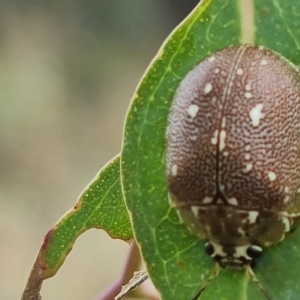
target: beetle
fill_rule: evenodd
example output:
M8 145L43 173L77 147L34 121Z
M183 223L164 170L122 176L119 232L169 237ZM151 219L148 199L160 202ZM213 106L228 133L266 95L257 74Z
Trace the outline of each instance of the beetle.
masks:
M266 47L244 44L231 46L211 54L191 70L180 83L174 97L169 116L166 136L167 144L166 162L169 197L172 206L176 207L180 217L195 234L206 241L205 249L208 254L223 267L237 269L254 264L264 248L282 241L290 230L295 218L300 215L300 76L299 69L281 55Z

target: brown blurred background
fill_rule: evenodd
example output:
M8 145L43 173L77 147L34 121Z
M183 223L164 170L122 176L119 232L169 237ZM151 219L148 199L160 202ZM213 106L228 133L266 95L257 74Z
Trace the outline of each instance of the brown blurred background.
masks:
M177 24L191 11L198 1L166 0L88 0L32 1L12 0L8 1L0 0L0 9L0 192L0 300L19 300L32 264L45 234L61 215L74 204L80 192L106 162L120 151L124 118L133 92L141 76L163 41ZM110 239L104 231L90 230L79 238L65 263L56 276L44 282L42 291L44 300L77 299L93 299L120 274L128 248L124 242Z

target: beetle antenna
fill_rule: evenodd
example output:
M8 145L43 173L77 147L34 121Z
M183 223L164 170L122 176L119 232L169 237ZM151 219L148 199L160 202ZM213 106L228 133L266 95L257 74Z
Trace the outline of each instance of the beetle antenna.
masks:
M266 291L262 286L254 272L251 266L249 264L247 267L247 270L252 278L253 281L258 284L258 286L261 291L265 296L267 300L272 300L271 298Z

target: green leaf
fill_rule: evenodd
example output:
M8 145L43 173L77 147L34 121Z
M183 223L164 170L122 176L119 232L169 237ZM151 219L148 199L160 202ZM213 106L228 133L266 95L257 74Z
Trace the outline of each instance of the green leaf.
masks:
M120 159L118 155L106 165L96 176L80 195L79 199L72 209L63 216L47 234L40 251L40 262L43 267L43 273L42 277L45 279L54 275L63 263L66 257L71 250L78 236L88 229L93 228L103 229L108 233L110 237L121 239L126 241L132 239L132 231L130 222L123 198L122 194L120 178Z
M283 0L256 0L254 2L256 31L255 34L255 43L258 44L264 45L280 53L294 63L300 66L300 22L299 24L300 16L300 4L298 0L291 0L287 1Z
M262 259L259 260L254 270L260 283L268 293L272 299L277 300L285 299L294 300L299 299L300 291L299 273L300 265L300 228L298 227L295 232L294 232L282 242L276 246L268 248L264 251Z
M240 271L234 270L228 270L222 269L218 275L214 279L207 287L201 295L199 299L202 300L210 300L214 299L229 300L248 300L265 300L266 298L264 294L260 289L258 284L252 280L251 276L247 270Z
M174 94L184 76L208 54L231 44L251 42L269 46L294 62L299 64L299 31L300 1L292 0L285 4L286 0L256 0L251 7L251 1L223 0L208 0L203 2L177 27L164 44L148 69L135 94L126 120L122 153L122 180L124 197L130 213L135 236L140 248L152 280L164 299L192 299L199 289L207 284L207 288L200 299L220 299L221 291L225 293L224 299L236 299L237 293L243 293L243 299L267 299L260 289L257 283L248 278L249 274L237 271L233 272L222 271L210 282L215 263L204 253L204 242L189 233L185 224L180 224L175 212L168 203L165 163L165 136L167 119ZM279 286L281 281L286 280L285 276L292 276L288 272L288 268L300 269L300 253L298 259L282 269L287 275L278 273L278 279L272 279L272 275L268 274L264 264L275 265L279 257L287 257L284 247L285 242L268 249L258 263L258 268L254 270L259 278L260 282L275 299L286 299L280 295L297 295L298 288L295 277L288 277L291 283ZM284 293L283 289L292 289L297 285L294 293ZM270 292L274 285L281 293ZM244 4L250 2L250 8ZM292 235L297 237L297 231ZM249 24L253 25L249 30ZM289 299L297 299L293 296Z

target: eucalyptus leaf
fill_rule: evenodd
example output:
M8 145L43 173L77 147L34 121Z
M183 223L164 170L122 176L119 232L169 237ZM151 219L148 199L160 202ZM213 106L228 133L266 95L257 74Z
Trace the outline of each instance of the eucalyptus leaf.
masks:
M61 218L48 233L41 248L39 255L42 268L42 275L43 279L53 276L58 270L63 263L66 257L71 250L77 238L85 231L91 228L96 228L103 229L108 233L110 237L121 239L127 241L132 239L132 230L127 211L123 200L120 177L120 159L118 155L103 168L83 191L74 207Z
M201 2L189 16L177 27L164 44L148 69L135 94L125 123L123 147L121 157L122 162L121 166L123 191L127 207L130 213L134 234L146 264L150 276L163 299L192 299L202 287L206 287L198 299L267 299L265 294L261 291L261 286L274 299L298 299L297 295L299 287L295 273L300 267L300 254L298 250L298 230L283 242L265 251L254 270L260 282L255 282L247 272L221 270L217 276L213 277L214 263L204 252L204 242L190 234L185 224L181 224L174 209L168 203L165 160L166 142L165 137L168 113L176 90L180 82L191 69L211 53L230 45L248 42L268 46L285 56L293 62L299 64L299 45L300 37L299 30L300 2L296 0L276 0L236 1L207 0ZM289 254L286 248L289 242L292 243L294 257L287 258ZM280 260L289 262L285 266L282 261L273 277L274 267ZM279 282L286 281L285 285Z
M225 300L265 300L266 298L265 294L261 290L259 286L252 278L248 270L236 271L238 270L231 270L222 269L220 272L204 290L199 299L202 300L220 299Z

